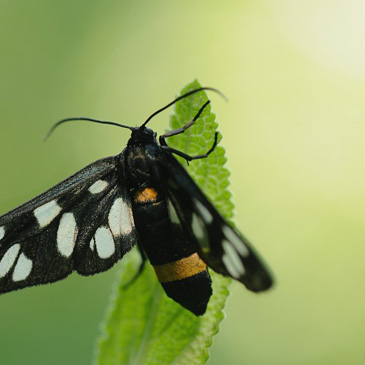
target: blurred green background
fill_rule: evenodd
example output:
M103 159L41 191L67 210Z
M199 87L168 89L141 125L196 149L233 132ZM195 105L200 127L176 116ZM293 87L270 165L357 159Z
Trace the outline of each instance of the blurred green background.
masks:
M88 116L137 125L151 113L171 100L183 86L197 77L203 85L217 87L229 97L229 104L214 94L210 97L224 137L222 145L226 148L236 206L238 227L251 239L273 269L277 280L276 288L267 294L254 295L235 283L226 308L226 318L212 347L210 364L365 364L365 267L364 263L365 173L365 9L363 0L314 0L178 1L2 0L0 4L0 213L4 213L100 157L120 153L130 133L115 128L79 123L62 127L45 143L41 142L43 135L55 121L68 116ZM72 277L56 284L11 293L0 297L0 364L90 364L99 321L103 318L117 267L107 273L90 278ZM168 126L169 113L165 112L150 125L160 133Z

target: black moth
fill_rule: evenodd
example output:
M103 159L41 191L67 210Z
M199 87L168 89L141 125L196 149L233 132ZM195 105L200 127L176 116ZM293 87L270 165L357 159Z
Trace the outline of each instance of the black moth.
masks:
M199 88L181 96L151 115L140 127L131 127L115 123L87 118L68 118L57 123L51 131L58 125L68 120L84 120L120 126L131 130L132 134L125 149L118 155L96 161L49 190L0 217L0 294L29 286L48 283L63 279L75 270L82 275L92 275L107 270L112 266L137 244L144 258L144 253L155 269L157 276L167 295L196 315L204 314L212 292L210 275L207 266L219 273L239 281L252 291L259 292L268 289L273 283L270 275L245 238L229 226L172 154L177 154L189 161L206 157L216 148L217 134L213 146L206 154L192 157L167 146L165 139L183 132L193 125L209 102L203 105L193 120L184 127L160 136L158 145L155 132L145 126L152 117L181 99L202 90L216 90L209 88Z

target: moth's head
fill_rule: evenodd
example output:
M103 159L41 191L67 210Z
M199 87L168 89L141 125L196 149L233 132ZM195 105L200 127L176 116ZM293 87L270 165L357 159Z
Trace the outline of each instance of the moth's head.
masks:
M151 129L142 125L141 127L132 129L132 132L131 137L128 142L128 146L142 145L157 143L156 139L157 133L155 132Z

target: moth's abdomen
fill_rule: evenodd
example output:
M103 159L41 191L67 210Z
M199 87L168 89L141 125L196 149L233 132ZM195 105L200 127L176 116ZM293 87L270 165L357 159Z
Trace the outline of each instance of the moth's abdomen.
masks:
M186 279L206 270L206 265L201 259L196 252L188 257L185 257L176 261L160 265L154 265L155 272L158 278L161 283L166 283L179 280Z
M201 315L205 313L208 302L212 292L211 283L211 279L205 263L204 263L196 252L190 256L176 261L161 265L154 265L155 272L167 295L174 300L192 312L196 315Z
M196 315L203 315L206 311L207 305L212 294L211 278L207 269L195 275L184 279L163 283L162 286L169 297Z
M167 295L187 309L197 315L201 315L205 313L207 304L212 293L211 284L211 279L206 265L197 253L195 244L190 241L184 231L181 227L180 222L172 221L171 214L168 209L167 199L162 192L150 187L146 187L135 192L133 202L133 212L140 243L154 268L157 276Z

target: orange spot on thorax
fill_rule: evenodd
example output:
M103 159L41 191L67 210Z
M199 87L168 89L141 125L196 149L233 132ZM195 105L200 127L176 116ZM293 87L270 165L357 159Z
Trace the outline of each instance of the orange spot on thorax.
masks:
M147 187L142 190L137 191L137 192L134 199L135 203L145 203L156 202L157 200L158 194L156 190L152 188Z

